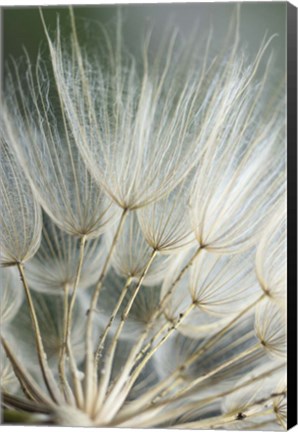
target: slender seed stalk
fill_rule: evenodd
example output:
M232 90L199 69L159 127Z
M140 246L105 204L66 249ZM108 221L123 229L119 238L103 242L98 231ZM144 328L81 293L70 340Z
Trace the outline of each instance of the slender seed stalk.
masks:
M156 340L162 335L167 328L169 324L170 323L166 322L165 323L152 337L149 341L140 352L137 356L135 361L138 362L139 362L153 345Z
M134 351L138 351L149 333L157 319L162 315L165 306L167 302L170 298L173 293L176 286L183 276L189 269L195 260L198 256L202 249L203 248L199 247L194 254L187 263L182 269L177 277L173 282L168 290L160 301L155 311L149 321L144 332L136 346ZM142 356L148 348L150 341L137 355L134 361L142 355Z
M99 366L99 362L104 346L105 341L108 335L113 323L122 304L124 299L125 298L131 284L132 278L133 277L128 277L126 281L125 285L122 290L119 298L118 301L113 310L108 323L100 337L98 343L95 356L95 365L96 377L97 375L97 371Z
M154 320L160 316L166 304L173 292L178 283L186 272L188 271L202 250L202 246L199 246L198 248L190 259L182 269L177 277L171 285L169 289L163 297L160 302L156 311L156 316L151 320Z
M252 309L264 299L266 295L262 294L260 297L245 308L223 327L219 332L215 334L202 346L191 356L187 359L187 360L183 365L184 368L190 366L194 361L198 359L200 355L204 353L207 349L211 348L222 336L225 332L229 329L243 316Z
M5 338L1 334L1 343L12 366L15 374L25 395L31 400L47 404L51 406L53 405L52 399L46 394L44 392L36 383L34 379L31 375L22 365L18 360Z
M47 414L51 412L51 411L50 407L45 404L39 403L38 404L15 395L12 395L4 391L1 393L1 397L4 403L4 405L8 405L26 412L39 413L43 413Z
M167 341L168 338L173 332L183 321L195 307L195 302L193 302L186 310L185 312L179 314L179 317L175 320L173 322L171 326L169 328L169 323L167 322L156 332L138 355L135 360L136 363L143 358L145 354L148 354L148 352L151 348L156 340L167 330L166 334L165 336ZM158 347L159 349L160 345L161 341L160 340ZM168 326L168 331L167 329Z
M126 321L136 297L142 285L144 279L150 267L158 252L155 248L152 252L151 256L146 265L143 271L128 303L121 317L121 320L114 336L111 343L109 350L105 359L104 374L99 384L95 407L95 412L101 407L104 398L107 391L111 373L114 356L119 338Z
M203 399L202 400L188 403L187 406L184 405L179 408L176 406L174 416L176 418L185 413L186 409L189 410L199 409L212 402L223 398L240 390L269 376L283 367L281 364L273 368L254 377L247 381L229 389ZM158 401L156 397L149 405L140 404L138 400L134 402L124 410L122 414L118 417L116 422L111 424L111 426L121 426L125 427L130 425L125 424L131 419L135 417L136 412L148 413L148 419L150 419L151 413L155 414L156 410L169 403L167 399ZM166 412L160 417L161 423L171 420L173 417L173 412ZM143 425L150 428L150 423Z
M198 359L199 357L216 343L228 329L260 302L264 299L265 295L266 294L262 294L259 298L241 311L238 315L228 322L226 326L216 333L209 339L194 353L174 371L167 377L149 390L143 397L138 400L138 410L143 408L147 405L151 403L151 400L158 398L166 391L175 386L180 381L181 371L185 369ZM171 400L167 398L167 402L170 402ZM176 394L175 397L176 400Z
M200 384L204 381L227 367L232 365L236 362L242 359L251 354L252 354L261 349L261 346L259 342L251 347L225 362L224 362L219 366L208 373L195 379L188 385L184 388L177 392L173 398L173 400L179 399L180 397L184 395L193 388Z
M141 335L139 339L135 345L132 349L124 366L122 371L118 377L110 393L109 397L113 400L115 396L120 392L136 362L136 358L144 354L144 350L142 350L142 346L146 338L153 326L156 321L162 314L165 306L170 297L174 291L177 284L183 276L189 269L195 260L198 256L202 248L200 245L199 247L187 263L182 269L177 277L173 282L168 290L159 303L155 311L152 315L145 329ZM99 409L98 404L97 405L97 409Z
M172 384L174 385L180 377L181 372L191 365L195 361L200 358L201 355L214 346L214 345L225 333L228 330L241 318L252 309L260 302L265 298L265 294L262 294L258 299L245 308L223 327L220 331L216 333L209 339L195 352L181 365L168 377L164 384L164 388L168 386L168 380L172 377L174 380ZM162 381L159 385L162 386Z
M247 410L255 405L258 405L258 402L255 402L248 405L247 404L243 413L235 412L206 419L193 422L183 423L173 427L176 429L189 429L187 428L208 429L219 428L230 423L233 423L240 420L238 415L241 414L245 420L250 419L254 419L258 417L275 413L272 407L256 412L249 413ZM276 396L282 395L283 393L274 395L267 398L267 402L268 401ZM265 402L264 400L261 402Z
M227 390L211 396L200 401L193 402L189 405L189 409L193 409L200 408L212 402L234 393L237 391L245 388L253 383L257 382L269 376L273 373L277 371L282 368L282 365L279 365L261 374L251 378L250 380L244 383L238 384L237 386L230 388ZM160 406L164 405L168 403L167 401L161 401L156 404L156 405ZM179 415L179 411L177 414Z
M152 357L158 350L168 339L179 326L183 321L191 312L196 306L195 302L192 302L185 311L185 312L180 314L179 316L167 330L166 332L159 342L148 352L140 363L135 369L121 392L121 396L118 396L118 402L119 406L122 400L124 400L134 384L138 378L140 374L148 362ZM114 404L112 409L116 409L116 404Z
M85 409L88 413L92 408L92 401L94 394L94 384L93 380L94 376L94 365L93 344L92 340L93 330L93 323L94 313L102 287L103 283L110 261L112 255L118 239L121 233L128 211L129 210L124 208L108 254L105 261L104 265L97 283L92 296L90 307L88 313L87 323L86 330L86 338L85 342L86 346L85 373Z
M67 344L67 350L69 357L70 368L74 387L74 394L76 401L77 406L80 407L83 405L83 392L81 382L79 376L79 372L77 368L76 360L73 354L72 350L71 345Z
M66 342L67 338L67 321L68 307L69 285L65 283L64 290L64 306L63 329L63 338L60 350L58 365L59 376L61 388L64 394L66 401L72 404L75 403L73 394L71 389L67 380L65 369Z
M189 385L177 392L174 396L170 401L175 401L184 395L193 388L200 384L207 379L212 377L214 375L227 367L232 365L236 362L255 352L261 348L260 344L258 343L244 351L225 362L221 364L216 368L202 376L199 377L192 381ZM119 408L118 404L115 405L116 400L112 401L109 397L105 403L104 408L100 414L105 422L109 422L113 417Z
M179 316L168 329L166 333L156 345L147 353L145 357L140 363L134 371L130 378L128 383L128 387L131 388L141 372L148 362L152 357L158 350L168 339L184 320L193 310L197 306L193 301L188 307L185 312L180 314Z
M86 235L81 237L79 259L75 280L71 298L68 307L65 328L65 336L64 343L68 354L70 359L70 364L71 372L74 388L74 393L76 400L78 406L82 406L83 400L83 395L82 386L80 381L78 377L78 371L75 359L72 350L71 341L71 337L72 317L75 304L78 287L80 279L84 256L85 247L86 239Z
M24 268L22 263L18 263L17 265L25 293L29 309L31 320L33 326L36 346L38 358L44 381L51 397L54 401L58 402L61 398L58 386L54 378L51 370L48 365L47 358L44 348L40 330L35 309L34 305L28 285L25 277Z

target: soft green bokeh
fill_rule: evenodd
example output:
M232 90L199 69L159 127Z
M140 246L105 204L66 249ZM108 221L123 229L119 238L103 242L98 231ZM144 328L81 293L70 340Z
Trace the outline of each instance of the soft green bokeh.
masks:
M173 21L187 37L188 31L198 24L199 34L206 35L212 25L214 33L213 41L221 41L226 34L232 15L235 10L235 3L193 3L191 4L180 4L122 5L121 7L125 22L124 28L128 44L133 45L137 44L144 28L149 22L154 24L154 37L158 40L169 20ZM266 33L270 36L275 33L279 34L271 44L276 58L275 67L282 73L285 67L286 2L247 2L241 4L241 23L240 27L241 45L247 47L248 54L255 55L262 39ZM24 46L29 53L33 60L39 47L46 47L45 37L38 9L34 7L21 8L17 7L3 8L3 49L4 61L11 56L17 58L22 55ZM117 6L75 6L74 11L80 26L92 28L92 41L95 37L96 27L91 24L98 21L108 24L115 22ZM62 32L66 37L70 30L68 7L44 7L43 10L48 29L55 31L57 17L59 14ZM84 32L79 32L81 37Z

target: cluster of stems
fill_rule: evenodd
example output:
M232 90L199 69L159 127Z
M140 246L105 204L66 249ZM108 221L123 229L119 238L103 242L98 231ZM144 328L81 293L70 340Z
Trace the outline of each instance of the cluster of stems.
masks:
M124 327L147 272L159 251L154 249L135 286L120 317L118 326L106 350L106 343L112 327L134 278L128 277L106 325L94 345L94 318L103 285L115 247L120 236L128 210L124 209L119 222L111 246L92 296L86 319L85 346L85 366L84 375L79 369L72 349L71 334L73 315L84 257L86 236L81 236L79 257L75 280L72 287L66 285L64 292L64 329L58 365L60 383L57 383L49 366L34 305L22 262L17 265L28 303L35 338L39 364L47 392L41 390L34 380L17 359L7 341L2 337L2 344L11 362L22 389L29 401L4 394L4 404L27 411L50 412L56 405L63 404L73 406L86 413L94 425L128 426L133 418L141 426L151 425L152 418L166 405L180 401L192 391L199 389L202 383L240 360L260 351L261 347L260 342L244 350L203 375L187 383L181 379L182 373L218 342L227 331L266 297L266 293L244 308L222 328L210 337L193 353L170 374L146 391L143 395L126 406L125 402L131 390L149 361L178 328L197 305L195 298L175 320L167 321L157 330L153 331L154 324L164 313L166 307L178 283L198 257L203 248L199 246L161 298L143 331L135 342L122 368L115 379L111 379L116 349ZM192 427L210 427L224 425L235 420L235 416L231 414L213 418L188 424ZM195 403L195 407L202 407L221 397L238 390L239 386ZM161 416L161 423L171 419L174 414L170 411ZM274 372L274 368L265 374L258 375L257 381ZM188 407L191 411L192 403L188 401ZM66 364L70 369L68 374Z

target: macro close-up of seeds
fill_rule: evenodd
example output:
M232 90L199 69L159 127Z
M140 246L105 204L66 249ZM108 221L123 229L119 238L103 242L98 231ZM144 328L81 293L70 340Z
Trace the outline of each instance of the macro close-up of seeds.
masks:
M8 35L5 40L0 123L1 145L0 227L1 369L2 423L64 426L252 430L285 430L287 426L286 328L287 318L286 101L285 59L279 48L283 41L283 5L199 4L183 6L131 6L48 8L17 9L3 10L4 36L9 33L11 19L25 19L17 35L25 34L21 54L16 54ZM36 36L36 52L26 46L26 16L33 16L42 36ZM258 15L256 29L249 27ZM131 24L140 20L136 31Z

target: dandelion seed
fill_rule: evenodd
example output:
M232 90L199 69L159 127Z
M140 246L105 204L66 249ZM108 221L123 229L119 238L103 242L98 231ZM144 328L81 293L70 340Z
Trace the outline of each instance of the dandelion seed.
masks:
M15 316L18 312L23 300L23 293L21 285L16 272L15 274L15 269L11 268L5 269L0 269L0 300L1 298L0 315L1 325L2 327L11 321Z
M214 119L210 118L212 130L207 140L205 154L201 161L190 202L192 223L198 242L210 251L221 253L230 253L239 252L257 243L257 237L266 217L284 191L284 157L276 161L276 154L284 151L283 145L284 125L277 112L274 116L268 119L268 105L262 101L264 82L257 86L247 85L251 79L252 67L243 71L235 61L227 69L218 83L218 103L223 115L219 126L214 128Z
M253 272L253 257L251 252L242 254L222 256L202 250L189 271L185 273L176 285L172 295L165 308L167 319L173 319L186 310L189 305L194 304L195 306L190 314L179 327L178 331L195 338L217 330L219 326L225 323L244 308L248 304L253 303L260 295L260 290ZM172 264L171 272L164 280L161 292L161 298L166 294L181 271L191 252L181 254L179 263L179 256Z
M246 375L238 381L236 387L240 388L223 400L223 410L225 414L226 427L234 429L237 423L235 413L241 413L243 418L241 422L241 428L258 428L265 424L269 425L275 430L279 429L275 423L276 415L274 408L274 401L276 392L281 395L277 397L284 399L285 387L275 385L282 380L284 381L286 376L286 371L280 362L279 367L275 372L266 376L257 382L250 384L251 380L265 373L272 368L267 364L265 368L264 365L255 368L252 373ZM279 364L274 363L270 366L276 366Z
M256 308L255 326L257 335L264 349L275 358L275 356L283 358L286 354L286 326L285 328L286 312L284 306L275 303L268 300L265 301Z
M48 36L51 58L57 87L63 101L65 111L79 150L88 168L96 180L122 209L133 209L140 208L163 197L182 181L197 164L203 151L200 113L214 94L212 84L209 93L204 91L204 83L208 77L204 73L213 65L206 54L202 68L197 68L194 61L197 39L190 45L185 46L177 36L175 31L161 44L162 52L158 53L152 61L149 56L150 46L150 34L146 37L142 47L142 66L138 67L138 60L132 54L127 55L122 40L121 19L116 29L117 39L115 47L109 35L103 29L104 52L102 56L109 63L105 65L95 57L96 77L93 73L93 67L79 47L73 15L72 53L61 44L58 31L56 41L52 41ZM187 57L189 69L183 68ZM75 68L78 72L75 78L72 72ZM107 67L109 74L104 73Z
M62 231L44 214L43 217L43 225L41 245L33 258L27 265L27 277L30 287L38 291L53 294L62 294L66 288L70 294L74 285L76 276L80 251L80 240ZM106 255L106 251L102 243L102 239L92 239L86 244L84 253L85 257L82 268L79 284L79 289L91 287L97 281Z
M23 171L37 199L54 222L64 231L71 235L92 238L97 237L105 231L119 216L117 209L92 180L78 152L74 142L74 138L65 119L65 113L62 107L58 107L55 111L49 100L49 92L56 90L49 86L50 79L45 68L39 60L34 77L30 64L31 60L27 59L27 66L28 70L25 81L21 79L19 71L14 64L14 71L9 73L7 81L7 94L6 101L7 109L4 113L4 119L6 134Z
M189 216L187 210L189 199L189 186L190 180L184 182L173 190L168 196L156 202L141 209L137 213L142 231L148 243L152 248L157 250L162 253L171 253L176 252L183 248L190 247L195 240L191 227Z
M41 214L41 210L34 198L27 180L24 177L21 170L10 149L2 129L1 134L1 149L0 153L1 167L1 189L0 187L1 217L0 223L1 225L0 235L1 249L1 266L15 265L26 261L34 255L38 248L40 243L42 225Z
M272 218L266 229L258 246L256 257L256 272L262 289L271 297L280 301L285 302L286 298L286 258L286 226L285 203L282 201L278 208L274 213Z
M119 275L126 278L131 277L136 281L140 278L145 267L152 253L153 249L147 242L143 234L136 214L132 213L126 217L121 236L118 241L112 256L112 264ZM159 283L162 279L169 263L169 259L157 255L147 272L143 282L145 285ZM107 247L110 248L114 234L112 230L106 234L105 239L107 243Z

